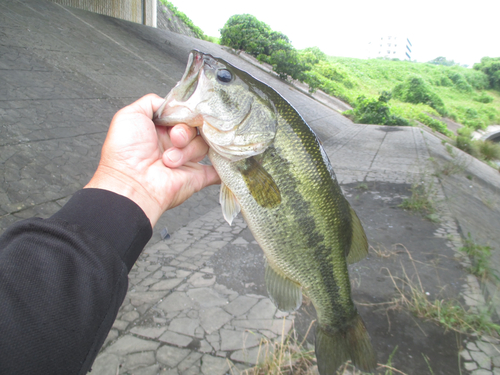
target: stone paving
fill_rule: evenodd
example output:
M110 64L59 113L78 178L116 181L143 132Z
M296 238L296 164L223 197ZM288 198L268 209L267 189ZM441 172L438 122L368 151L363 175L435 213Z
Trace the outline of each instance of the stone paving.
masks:
M169 239L148 245L129 275L130 284L129 291L102 351L93 367L92 374L110 374L118 371L123 374L225 374L230 367L237 371L242 362L253 364L257 362L259 354L263 354L261 340L279 339L288 333L292 325L292 316L279 312L269 298L254 294L241 295L223 285L217 283L213 268L207 266L213 254L228 246L242 250L252 244L240 235L247 226L241 218L237 218L231 227L222 218L219 206L174 233Z

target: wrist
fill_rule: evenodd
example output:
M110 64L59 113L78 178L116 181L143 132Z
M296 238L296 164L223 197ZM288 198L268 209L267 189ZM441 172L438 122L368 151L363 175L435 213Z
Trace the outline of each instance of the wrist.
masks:
M145 188L136 180L121 171L103 165L99 165L94 175L87 185L83 189L92 188L110 191L125 197L129 199L138 205L149 219L152 229L163 212L159 203L150 196Z

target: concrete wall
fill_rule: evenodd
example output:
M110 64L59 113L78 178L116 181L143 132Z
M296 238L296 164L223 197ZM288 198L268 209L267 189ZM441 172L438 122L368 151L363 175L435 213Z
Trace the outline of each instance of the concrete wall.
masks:
M89 11L96 13L105 15L155 27L157 26L157 0L108 0L104 1L100 0L50 0L59 4Z

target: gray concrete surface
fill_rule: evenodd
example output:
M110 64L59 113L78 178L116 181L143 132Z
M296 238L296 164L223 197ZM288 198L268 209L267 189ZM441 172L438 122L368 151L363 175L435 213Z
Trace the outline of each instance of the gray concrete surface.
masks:
M32 216L49 217L89 180L98 162L100 150L111 118L118 109L150 91L164 96L182 76L189 50L196 48L224 58L273 86L294 105L322 140L341 184L365 226L371 247L370 257L350 267L354 297L378 352L379 364L386 364L393 351L392 366L407 374L468 374L500 374L500 361L497 338L456 334L415 316L402 307L394 286L401 287L400 279L417 283L430 300L453 297L469 308L480 310L496 306L497 288L492 282L481 283L465 271L470 261L458 251L468 233L480 243L493 247L492 265L498 269L500 238L498 232L500 175L494 169L445 144L431 133L417 128L400 128L354 124L331 108L216 45L163 30L159 30L42 1L30 0L0 0L0 230L18 220ZM282 314L274 308L264 288L262 253L241 217L230 227L223 221L218 202L218 186L207 188L162 217L149 244L130 273L130 288L116 321L93 368L92 374L235 374L253 365L271 344L293 329L304 337L315 312L306 302L295 314ZM438 209L437 224L397 206L410 195L412 183L427 185ZM166 226L172 237L164 242L159 233Z

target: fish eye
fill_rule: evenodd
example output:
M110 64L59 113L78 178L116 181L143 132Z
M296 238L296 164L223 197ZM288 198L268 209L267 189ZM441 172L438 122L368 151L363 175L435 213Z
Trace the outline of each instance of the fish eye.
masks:
M227 83L231 81L232 79L232 75L230 71L226 69L221 69L217 71L217 78L220 82Z

